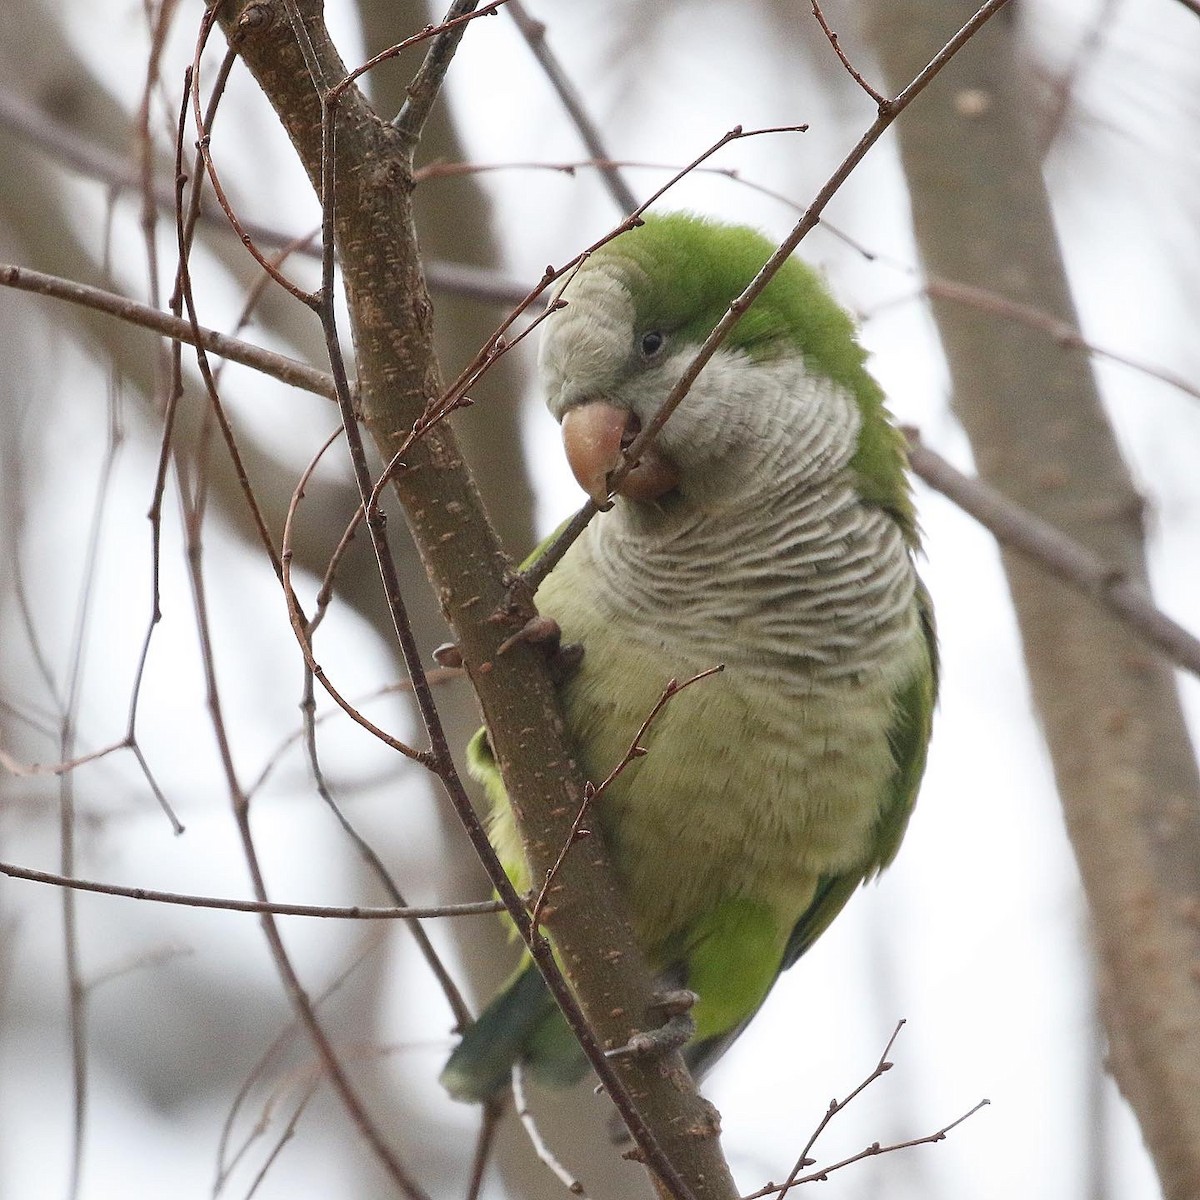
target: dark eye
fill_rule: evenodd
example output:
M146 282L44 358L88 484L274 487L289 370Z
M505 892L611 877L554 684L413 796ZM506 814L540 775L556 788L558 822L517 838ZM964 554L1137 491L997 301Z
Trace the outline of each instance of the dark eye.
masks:
M640 343L640 352L643 358L649 360L655 358L662 350L665 345L665 336L661 331L654 330L643 333Z

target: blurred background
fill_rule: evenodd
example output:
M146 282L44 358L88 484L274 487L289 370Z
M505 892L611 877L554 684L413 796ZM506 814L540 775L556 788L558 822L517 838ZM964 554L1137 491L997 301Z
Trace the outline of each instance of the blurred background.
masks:
M161 508L161 605L134 700L153 613L152 508L163 439L164 360L149 334L59 303L5 290L0 314L0 860L72 876L218 897L251 895L207 698L201 629L207 629L234 771L252 797L251 824L272 898L320 905L388 902L313 781L302 735L303 662L189 355ZM782 982L704 1088L723 1114L725 1148L744 1192L784 1177L827 1106L869 1074L901 1017L893 1069L838 1117L816 1147L820 1162L937 1131L986 1096L992 1103L939 1143L867 1160L822 1185L834 1196L1154 1200L1160 1193L1135 1122L1105 1071L1086 913L992 537L943 497L917 488L946 672L929 771L903 854ZM331 1093L291 1012L255 916L158 905L0 879L0 1196L391 1196L385 1176ZM1199 611L1200 265L1200 18L1178 0L1017 0L1001 18L1018 51L1059 243L1103 402L1146 508L1150 575L1158 605L1186 624ZM807 124L809 129L736 141L661 202L785 233L875 116L875 106L839 63L805 1L528 2L637 198L643 198L730 128ZM197 2L8 0L0 9L0 259L165 304L176 261L172 210L146 210L138 180L147 143L158 187L172 195L174 125L202 11ZM595 240L622 217L515 21L503 12L468 29L423 146L418 206L446 378L452 378L512 305L504 298ZM432 1196L465 1195L479 1114L442 1095L435 1077L452 1044L453 1014L404 926L282 918L286 946L372 1113ZM894 131L869 153L801 248L855 314L896 416L963 469L974 470L925 290ZM336 804L414 904L484 898L488 887L454 818L420 769L401 760L317 696L319 758ZM455 421L505 544L517 558L581 502L533 385L531 341L493 370ZM213 153L235 210L285 243L316 228L319 209L270 108L244 70L235 66L213 130ZM219 383L256 495L277 538L299 476L338 421L330 403L229 364ZM316 650L336 686L397 737L417 738L368 545L349 550ZM645 1175L607 1145L605 1103L583 1086L565 1097L531 1096L542 1135L593 1197L645 1195ZM231 331L261 273L215 208L200 225L191 263L200 322ZM307 603L357 502L340 446L322 460L298 510L294 571ZM488 995L516 957L494 917L426 921L428 935L472 1000ZM438 15L409 0L328 0L327 16L349 64L399 41ZM241 336L324 368L317 320L275 286L265 288ZM824 10L856 68L886 92L884 1L829 0ZM483 1187L487 1197L563 1194L510 1115ZM396 112L418 57L411 53L374 71L365 82L385 118ZM413 553L402 554L425 650L445 639ZM478 723L466 683L447 683L438 694L457 745ZM130 744L61 776L32 770L128 740ZM1194 742L1200 720L1200 685L1181 674L1178 691ZM960 23L946 15L920 31L928 59ZM320 279L315 260L293 254L285 270L309 288ZM468 266L475 291L436 286ZM210 81L225 45L215 36L201 75ZM1028 343L1069 353L1032 324Z

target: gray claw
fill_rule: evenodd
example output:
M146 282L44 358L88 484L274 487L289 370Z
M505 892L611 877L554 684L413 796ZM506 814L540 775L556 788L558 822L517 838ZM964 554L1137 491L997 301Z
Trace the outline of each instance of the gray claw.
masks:
M675 989L657 994L651 1007L667 1016L664 1024L653 1030L634 1033L625 1045L606 1051L606 1057L613 1058L647 1055L661 1055L682 1047L690 1041L695 1032L695 1023L689 1012L699 997L688 989Z

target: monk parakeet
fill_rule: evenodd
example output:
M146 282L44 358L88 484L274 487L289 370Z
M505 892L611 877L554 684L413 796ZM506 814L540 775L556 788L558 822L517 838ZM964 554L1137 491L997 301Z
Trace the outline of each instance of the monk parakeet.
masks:
M938 682L931 605L913 566L918 542L902 437L891 423L849 318L810 267L792 258L745 313L615 497L542 584L536 602L584 656L562 685L563 712L585 776L599 783L620 760L666 685L722 663L726 670L676 694L652 726L646 748L598 799L596 816L627 895L639 943L667 986L693 990L695 1033L684 1053L694 1071L702 1073L747 1025L778 977L814 943L860 884L891 863L905 831L923 770ZM751 230L680 214L651 217L590 256L560 291L565 305L545 320L539 374L576 478L598 502L606 499L606 477L638 430L650 420L711 329L774 251L771 242ZM542 1080L564 1084L582 1077L586 1063L529 959L452 1053L441 1079L454 1097L482 1101L505 1085L516 1059ZM470 769L486 785L493 807L492 840L519 891L531 884L503 786L482 729L470 746Z

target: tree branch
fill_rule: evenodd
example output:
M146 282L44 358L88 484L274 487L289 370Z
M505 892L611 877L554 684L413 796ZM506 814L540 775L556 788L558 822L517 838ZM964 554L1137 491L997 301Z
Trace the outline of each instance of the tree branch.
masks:
M1003 547L1014 549L1114 614L1173 663L1200 676L1200 640L1156 607L1149 591L1139 579L1114 562L1106 560L1031 511L1009 501L998 489L960 472L945 459L921 443L914 431L908 431L910 464L915 474L985 526Z
M503 911L503 904L493 900L434 906L329 906L229 899L110 884L36 870L0 861L0 874L13 878L76 890L172 905L252 913L354 920L407 920L492 914Z
M375 116L355 86L339 96L332 163L322 161L322 101L310 78L341 81L348 73L330 42L316 3L306 0L299 6L312 72L288 22L248 21L223 8L221 22L279 115L315 186L332 181L333 221L356 351L362 411L384 461L391 461L405 435L443 390L432 352L431 312L411 215L412 144ZM523 644L500 656L498 646L533 613L531 599L495 540L448 426L441 422L412 446L394 484L483 708L506 785L526 814L527 851L535 874L549 869L582 797L582 781L572 768L553 683L541 652ZM709 1111L698 1096L648 1063L607 1063L601 1047L621 1045L638 1029L652 1027L652 977L634 948L620 893L600 849L601 839L593 838L562 866L562 892L547 923L588 1017L573 1024L587 1047L589 1023L601 1040L588 1053L656 1175L677 1195L732 1197L736 1191L721 1159ZM449 763L438 754L442 781L485 867L525 937L532 933L527 914L513 893ZM575 1003L558 979L550 951L536 942L530 948L562 1004ZM652 1115L662 1148L639 1118L639 1106ZM685 1185L673 1163L688 1173Z

